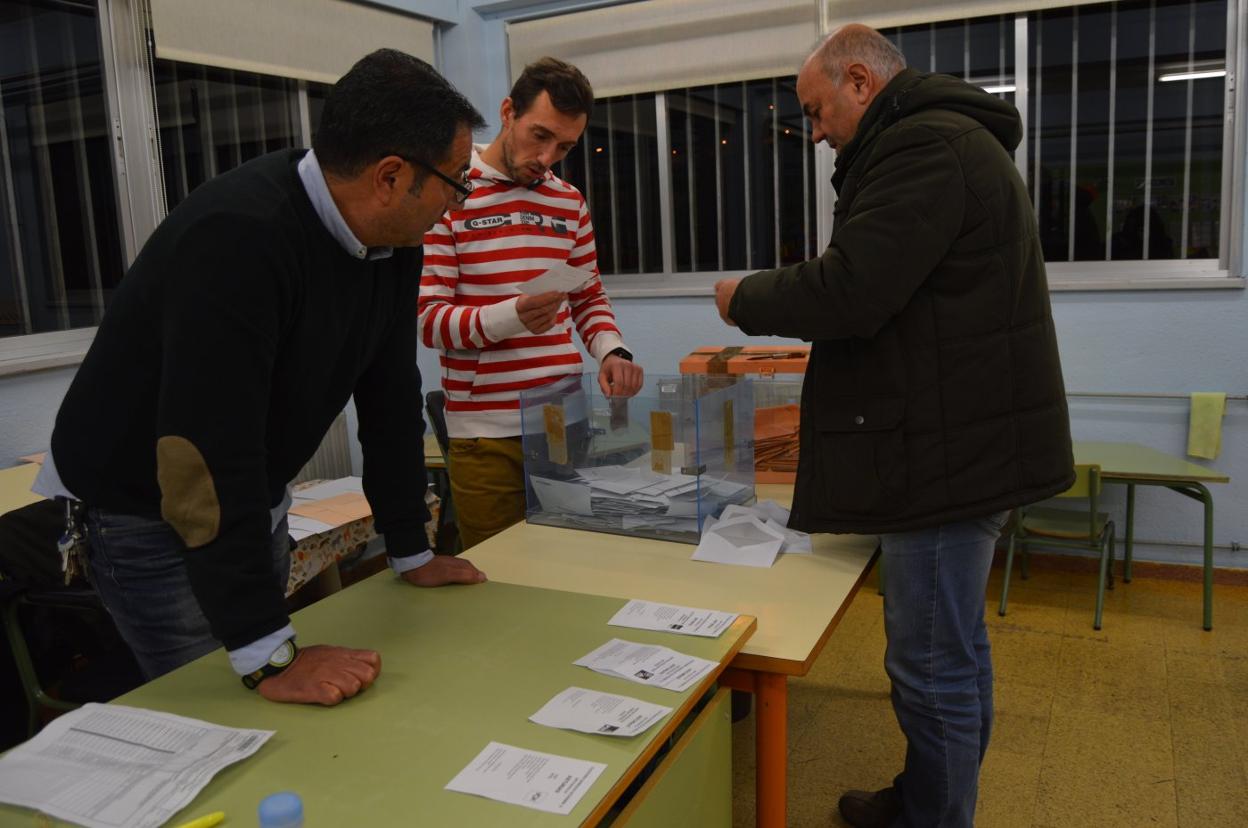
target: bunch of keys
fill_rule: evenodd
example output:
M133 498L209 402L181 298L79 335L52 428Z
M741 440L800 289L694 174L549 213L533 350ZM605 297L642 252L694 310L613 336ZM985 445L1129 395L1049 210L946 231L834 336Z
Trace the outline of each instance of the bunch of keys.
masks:
M61 556L65 585L69 585L77 575L85 574L83 563L85 536L82 517L83 503L63 497L65 512L65 527L56 544Z

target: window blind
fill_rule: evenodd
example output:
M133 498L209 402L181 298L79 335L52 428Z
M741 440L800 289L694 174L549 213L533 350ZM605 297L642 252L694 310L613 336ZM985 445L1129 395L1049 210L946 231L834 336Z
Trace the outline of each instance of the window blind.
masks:
M549 54L577 65L588 77L600 97L793 74L818 37L818 6L810 0L647 0L507 24L511 75L513 81L527 63Z
M214 0L151 0L157 58L332 84L365 54L382 47L395 48L434 63L433 26L429 21L344 0Z

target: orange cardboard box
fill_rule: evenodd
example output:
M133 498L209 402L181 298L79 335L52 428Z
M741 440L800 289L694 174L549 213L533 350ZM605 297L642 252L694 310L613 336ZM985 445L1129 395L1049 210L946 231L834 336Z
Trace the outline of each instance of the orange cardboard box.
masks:
M809 346L710 346L699 348L680 361L681 374L729 374L736 375L757 374L765 376L776 374L804 374L808 363L810 350Z

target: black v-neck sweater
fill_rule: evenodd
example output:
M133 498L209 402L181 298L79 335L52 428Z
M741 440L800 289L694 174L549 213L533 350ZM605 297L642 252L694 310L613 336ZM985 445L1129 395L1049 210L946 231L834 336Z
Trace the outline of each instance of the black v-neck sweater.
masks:
M282 501L285 487L315 451L328 427L354 393L364 455L363 486L391 556L405 556L425 551L425 488L416 306L421 266L421 249L396 249L392 257L371 261L352 258L330 234L314 210L296 170L304 149L267 154L205 183L172 211L148 240L117 291L57 416L51 447L60 476L70 491L91 507L170 520L190 545L185 554L194 591L216 637L232 650L279 629L288 622L281 588L273 581L270 551L270 509ZM159 483L157 441L180 446L172 462L162 451ZM195 515L200 529L188 534L172 515ZM171 468L198 452L206 469ZM205 476L217 503L215 526Z

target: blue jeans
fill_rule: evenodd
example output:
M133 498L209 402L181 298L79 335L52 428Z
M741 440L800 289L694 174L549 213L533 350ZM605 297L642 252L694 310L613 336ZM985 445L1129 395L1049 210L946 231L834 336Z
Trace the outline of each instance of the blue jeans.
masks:
M136 658L147 680L154 679L219 647L193 593L184 558L184 544L170 525L163 521L89 508L86 517L88 565L92 584ZM281 583L284 593L291 566L287 522L284 517L273 533L271 543L275 577Z
M984 619L986 587L995 544L1009 512L925 529L882 535L886 651L885 666L891 680L893 708L908 743L904 769L894 782L904 808L895 826L907 828L970 828L973 822L980 765L988 745L993 719L991 654Z

